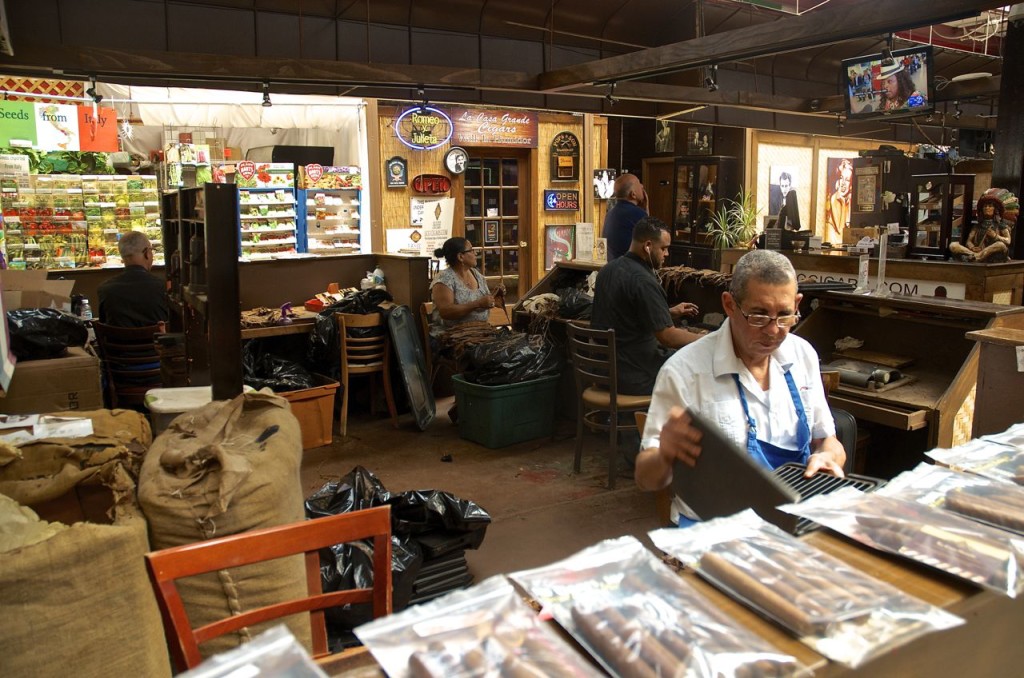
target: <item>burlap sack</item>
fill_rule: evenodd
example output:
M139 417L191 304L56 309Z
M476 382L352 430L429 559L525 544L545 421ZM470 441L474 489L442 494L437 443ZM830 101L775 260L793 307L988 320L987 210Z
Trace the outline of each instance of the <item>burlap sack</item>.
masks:
M171 676L170 666L160 614L145 568L143 555L149 550L146 523L135 501L135 483L126 469L115 462L106 473L115 502L110 512L110 524L76 523L37 543L21 546L0 554L0 616L5 622L0 638L0 673L5 676L55 677L73 675L77 678L120 676Z
M139 500L148 521L154 550L305 519L299 471L302 455L300 428L285 399L266 393L250 393L229 401L218 401L178 417L155 440L144 460L139 483ZM307 595L303 558L299 556L182 580L177 583L193 628L235 614L235 612ZM233 647L275 624L270 623L218 638L201 646L204 657ZM307 649L311 648L309 615L296 615L285 622Z
M0 465L0 492L33 509L44 519L71 524L85 520L108 525L114 517L110 510L115 502L110 490L115 468L125 471L133 484L137 479L145 452L152 441L151 429L145 415L131 410L97 410L72 413L60 412L60 416L89 417L92 421L94 435L78 438L52 438L19 445L16 458Z

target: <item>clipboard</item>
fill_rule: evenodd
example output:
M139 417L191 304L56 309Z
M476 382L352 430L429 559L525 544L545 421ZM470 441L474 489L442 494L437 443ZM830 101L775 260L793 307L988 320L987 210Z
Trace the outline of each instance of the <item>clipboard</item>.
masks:
M701 443L702 451L693 468L677 460L673 469L672 490L703 520L732 515L740 511L750 508L767 521L791 533L797 529L798 517L778 511L775 507L783 504L799 502L801 495L760 465L714 424L698 413L690 410L693 425L703 433Z

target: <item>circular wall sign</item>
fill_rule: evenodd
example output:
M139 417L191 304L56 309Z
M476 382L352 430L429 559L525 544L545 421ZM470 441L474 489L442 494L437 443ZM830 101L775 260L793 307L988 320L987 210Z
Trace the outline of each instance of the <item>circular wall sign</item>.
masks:
M458 175L465 172L468 159L468 154L466 150L460 147L452 147L445 155L444 163L446 168L450 173Z

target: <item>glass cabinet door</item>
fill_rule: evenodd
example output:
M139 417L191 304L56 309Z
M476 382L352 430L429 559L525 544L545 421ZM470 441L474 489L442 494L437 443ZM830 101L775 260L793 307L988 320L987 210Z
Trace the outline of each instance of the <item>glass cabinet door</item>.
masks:
M717 210L718 198L717 191L719 190L718 177L719 168L717 164L700 164L698 170L699 177L698 192L698 203L696 224L698 233L707 233L708 226Z
M915 250L939 248L940 242L945 203L944 189L949 187L945 184L937 184L933 181L928 180L917 183L916 190L918 197L916 212L916 226L913 244Z
M693 199L694 175L691 165L677 165L675 172L675 186L674 193L675 197L674 228L673 239L690 241L691 235Z

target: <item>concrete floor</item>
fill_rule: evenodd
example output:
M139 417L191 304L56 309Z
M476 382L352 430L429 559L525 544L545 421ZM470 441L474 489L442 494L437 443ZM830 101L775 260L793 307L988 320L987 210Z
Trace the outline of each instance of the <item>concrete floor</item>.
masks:
M399 417L400 428L394 429L385 414L371 415L355 403L349 417L347 437L340 437L336 420L333 444L305 452L301 477L306 496L360 465L373 472L391 493L419 489L438 489L475 502L490 514L492 522L478 551L467 551L467 561L476 582L493 575L551 563L604 539L632 534L647 543L646 532L659 526L655 517L653 495L639 490L629 475L620 473L615 490L607 490L607 437L597 433L586 433L581 474L572 473L575 422L558 419L554 439L545 438L493 450L462 439L446 414L454 399L450 397L437 400L437 417L425 432L419 431L409 414ZM443 455L451 455L452 462L440 461Z

